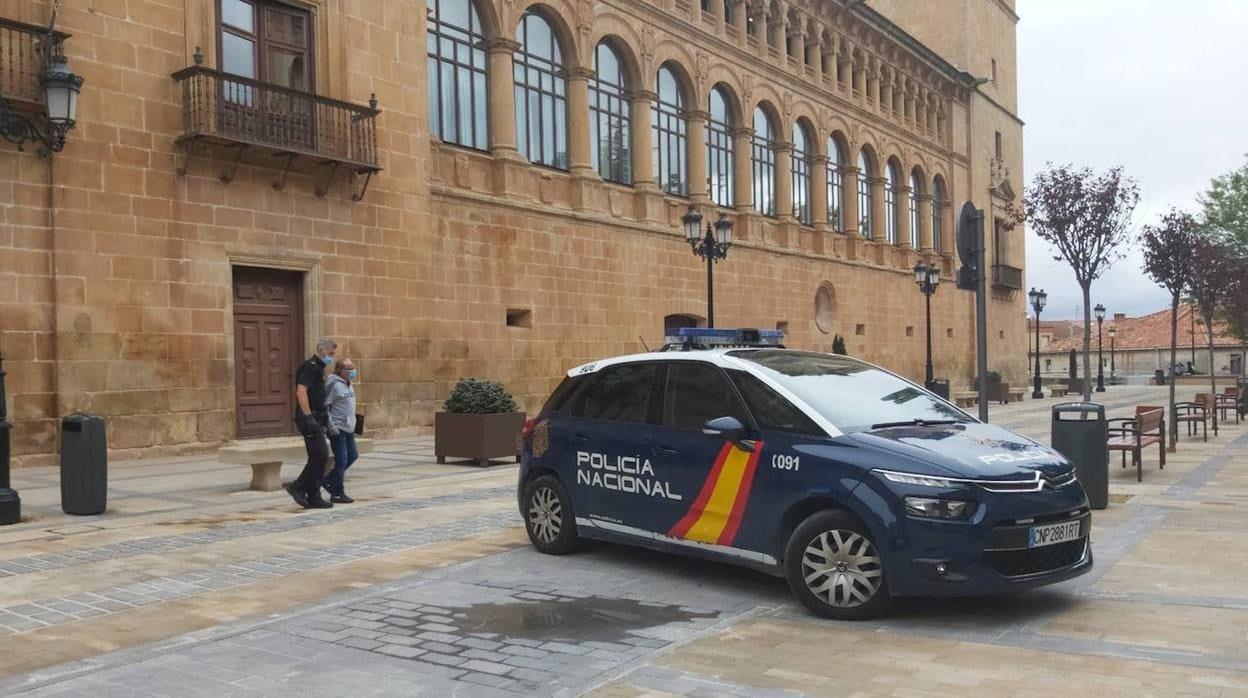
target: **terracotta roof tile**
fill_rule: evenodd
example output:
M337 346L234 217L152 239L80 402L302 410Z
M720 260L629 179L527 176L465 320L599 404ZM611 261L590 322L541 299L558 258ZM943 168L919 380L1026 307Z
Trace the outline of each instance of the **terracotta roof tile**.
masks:
M1114 344L1118 350L1166 349L1170 347L1170 312L1168 308L1145 316L1133 318L1107 319L1104 323L1106 349L1111 345L1108 332L1111 327L1118 328ZM1184 303L1178 310L1178 346L1188 346L1191 342L1192 318L1193 309ZM1041 348L1041 354L1056 353L1067 353L1072 349L1082 351L1082 333L1076 330L1075 337L1057 340ZM1214 344L1219 347L1238 347L1243 345L1242 341L1229 335L1225 323L1216 322ZM1195 320L1196 341L1197 347L1207 347L1208 343L1203 324L1198 315ZM1092 350L1096 350L1096 325L1093 319L1091 344Z

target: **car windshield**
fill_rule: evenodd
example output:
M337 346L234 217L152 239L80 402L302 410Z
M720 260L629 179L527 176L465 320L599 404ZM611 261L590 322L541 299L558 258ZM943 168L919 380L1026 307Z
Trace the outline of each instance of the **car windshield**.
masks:
M763 373L792 392L840 430L847 433L893 426L970 421L965 414L940 399L892 374L854 359L842 356L787 350L767 350L731 351L730 355L759 367Z

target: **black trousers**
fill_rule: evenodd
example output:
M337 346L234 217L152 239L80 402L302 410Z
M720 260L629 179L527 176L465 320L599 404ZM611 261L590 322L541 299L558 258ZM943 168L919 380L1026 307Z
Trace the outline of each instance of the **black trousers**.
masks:
M303 435L308 458L307 463L296 481L296 486L311 497L318 497L330 453L326 434L321 415L313 413L317 417L315 427Z

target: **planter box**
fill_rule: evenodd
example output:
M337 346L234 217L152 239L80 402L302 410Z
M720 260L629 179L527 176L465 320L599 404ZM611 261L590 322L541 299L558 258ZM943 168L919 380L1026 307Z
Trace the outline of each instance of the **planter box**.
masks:
M1008 403L1010 398L1009 389L1009 384L1005 382L989 382L987 388L987 399L991 402Z
M447 457L475 460L479 466L488 466L491 459L515 458L519 461L518 443L525 421L525 413L482 414L467 414L440 412L435 414L435 453L438 464L445 463Z

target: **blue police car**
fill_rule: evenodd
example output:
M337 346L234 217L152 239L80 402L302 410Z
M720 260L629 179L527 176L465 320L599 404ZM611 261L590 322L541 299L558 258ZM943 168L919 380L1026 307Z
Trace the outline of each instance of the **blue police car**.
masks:
M572 552L580 539L601 539L736 563L786 577L795 596L816 614L836 619L863 619L881 614L894 597L996 594L1050 584L1091 570L1089 503L1070 462L1048 447L999 427L982 423L926 390L886 370L850 357L784 349L778 331L686 329L660 352L606 359L572 369L524 431L518 497L531 543L543 553Z

